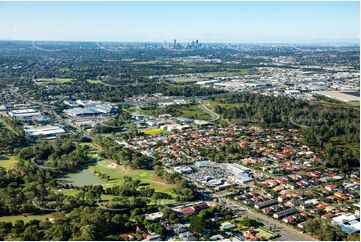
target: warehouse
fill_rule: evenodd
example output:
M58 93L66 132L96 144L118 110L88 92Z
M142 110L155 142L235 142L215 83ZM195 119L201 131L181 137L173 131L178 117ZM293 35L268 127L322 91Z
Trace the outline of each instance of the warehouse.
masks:
M35 119L33 118L39 117L39 119L42 115L41 112L38 111L34 109L23 109L21 110L15 110L8 112L9 116L10 116L16 119L16 120L27 121L31 121Z
M61 128L57 126L45 125L47 126L25 126L24 129L25 134L30 137L37 137L41 136L52 137L56 137L56 135L63 134L65 133L64 129Z

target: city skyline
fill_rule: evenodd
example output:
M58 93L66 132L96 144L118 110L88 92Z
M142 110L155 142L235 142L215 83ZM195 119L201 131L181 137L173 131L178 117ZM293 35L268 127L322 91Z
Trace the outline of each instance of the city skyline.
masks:
M87 41L152 42L170 42L176 39L180 42L187 42L197 39L204 43L218 43L222 42L239 43L359 43L359 2L355 1L348 2L109 2L105 3L94 2L0 2L0 24L1 40Z

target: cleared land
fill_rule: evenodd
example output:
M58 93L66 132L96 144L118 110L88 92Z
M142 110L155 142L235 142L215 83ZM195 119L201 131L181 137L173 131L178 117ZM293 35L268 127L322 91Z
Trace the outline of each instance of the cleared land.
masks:
M166 78L168 79L172 82L178 84L188 84L195 83L201 79L198 77L191 77L185 76L181 76L179 77Z
M99 80L88 79L87 82L92 84L96 84L103 83Z
M207 111L203 110L201 105L197 104L195 105L176 105L172 107L172 112L167 112L167 108L154 109L148 110L140 110L139 113L142 114L146 115L157 116L163 114L168 113L175 117L183 117L195 119L206 120L210 120L213 118L212 117Z
M6 169L6 170L14 168L15 166L19 161L18 157L14 156L4 155L0 155L0 167L2 167Z
M340 91L316 91L318 92L313 92L319 95L325 96L325 97L338 100L340 101L349 102L360 102L360 97L356 95L352 95L346 92Z
M149 129L143 130L143 133L147 135L155 135L160 134L164 132L165 132L167 131L161 128L151 128L153 129Z
M37 78L39 79L35 79L34 82L39 85L56 85L61 84L68 83L74 80L70 78Z
M250 73L250 70L248 69L242 69L238 70L231 70L215 72L209 72L205 73L204 72L205 76L211 77L228 76L237 76L246 75Z

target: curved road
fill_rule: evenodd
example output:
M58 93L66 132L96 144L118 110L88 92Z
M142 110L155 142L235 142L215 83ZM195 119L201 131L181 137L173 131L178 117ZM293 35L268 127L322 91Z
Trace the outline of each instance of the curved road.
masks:
M209 113L212 117L212 120L209 121L214 122L220 119L220 115L211 110L201 102L204 100L200 99L202 100L199 100L200 106L201 104L202 109Z

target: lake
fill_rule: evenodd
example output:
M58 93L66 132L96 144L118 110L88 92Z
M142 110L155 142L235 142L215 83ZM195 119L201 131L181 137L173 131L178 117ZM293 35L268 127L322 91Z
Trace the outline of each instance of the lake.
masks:
M101 179L93 173L88 169L85 169L77 173L69 173L61 178L58 179L61 183L66 184L71 184L79 187L91 185L97 185L106 184L106 182Z

